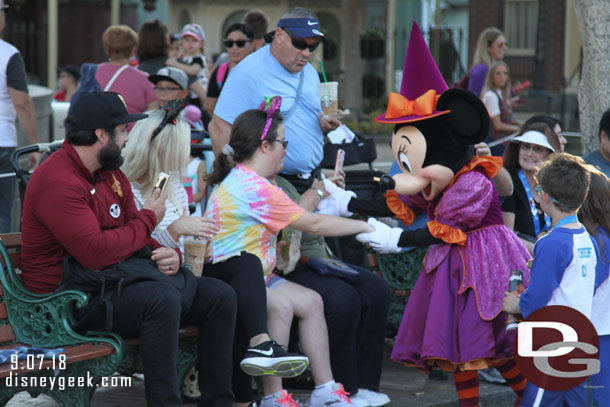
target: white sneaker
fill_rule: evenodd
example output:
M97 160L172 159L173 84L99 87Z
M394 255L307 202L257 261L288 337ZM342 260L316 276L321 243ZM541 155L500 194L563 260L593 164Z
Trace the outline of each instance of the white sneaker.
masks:
M338 383L334 383L330 388L315 389L312 393L310 399L310 407L354 407L347 393L344 389L342 384Z
M350 399L354 407L371 407L371 405L369 401L358 392L358 393L353 396L349 396Z
M382 406L387 404L391 401L389 397L384 393L380 393L366 389L359 389L357 394L354 396L359 396L367 400L371 407L377 407Z
M271 399L265 399L261 400L260 407L300 407L298 402L292 398L292 394L287 392L286 390L281 390L272 394Z

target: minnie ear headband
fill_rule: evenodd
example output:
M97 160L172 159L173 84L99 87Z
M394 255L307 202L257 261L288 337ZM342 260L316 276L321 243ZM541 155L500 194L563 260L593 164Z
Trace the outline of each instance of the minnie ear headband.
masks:
M260 140L263 141L267 135L268 132L274 118L279 113L282 100L280 96L275 96L270 99L266 97L264 101L261 102L258 109L266 113L267 117L266 123Z
M179 100L171 100L164 105L161 109L165 112L164 116L161 122L157 128L153 132L151 139L151 141L159 134L168 123L175 125L179 114L186 105L185 103Z
M258 110L265 112L267 116L266 123L262 134L260 140L263 141L266 137L273 120L280 111L281 101L282 101L281 96L275 96L270 99L266 97L264 99L259 106ZM234 149L229 144L225 144L222 149L222 153L227 156L232 156L234 153Z

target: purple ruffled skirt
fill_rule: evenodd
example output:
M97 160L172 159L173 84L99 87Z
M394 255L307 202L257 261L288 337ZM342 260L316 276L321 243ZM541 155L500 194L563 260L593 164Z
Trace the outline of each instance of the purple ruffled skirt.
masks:
M391 359L408 365L426 369L436 366L444 370L472 370L486 367L488 361L513 357L514 331L505 333L506 314L502 312L492 320L485 320L480 317L475 294L472 288L468 288L463 293L458 294L464 267L458 246L452 244L445 258L436 268L428 273L421 271L415 286L409 298L397 336Z

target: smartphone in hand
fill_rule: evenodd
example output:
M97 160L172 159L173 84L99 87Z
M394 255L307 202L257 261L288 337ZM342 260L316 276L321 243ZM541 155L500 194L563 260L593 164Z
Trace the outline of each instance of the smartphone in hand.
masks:
M158 177L154 185L154 188L159 188L162 194L164 192L167 186L170 176L169 174L162 172L160 172Z
M342 149L338 149L337 152L336 162L335 164L334 175L337 176L339 175L340 171L342 171L344 162L345 155L345 151Z

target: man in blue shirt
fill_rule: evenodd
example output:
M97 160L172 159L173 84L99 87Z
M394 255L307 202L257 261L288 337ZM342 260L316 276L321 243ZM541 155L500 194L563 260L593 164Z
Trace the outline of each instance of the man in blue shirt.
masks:
M603 114L599 124L599 132L600 142L599 149L589 153L582 158L588 163L597 166L606 176L610 177L610 109L607 109Z
M324 134L338 127L341 123L334 118L320 117L321 106L317 85L319 81L318 74L309 62L316 48L325 37L321 31L319 21L314 13L304 8L294 8L286 13L279 21L274 32L272 42L244 59L231 71L219 97L209 129L215 154L220 154L222 147L228 143L232 124L237 116L246 110L256 108L264 98L278 95L282 96L282 112L286 129L286 139L289 143L282 173L281 175L288 179L302 192L310 187L313 181L313 173L321 162L323 155Z

